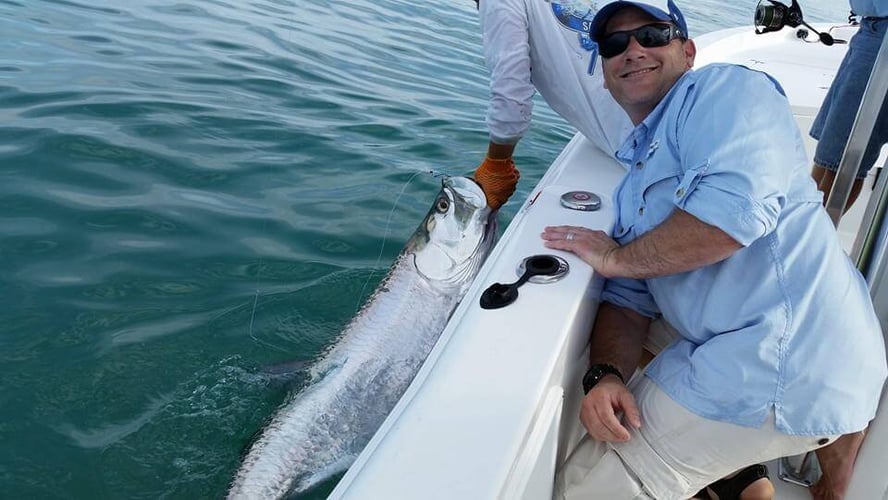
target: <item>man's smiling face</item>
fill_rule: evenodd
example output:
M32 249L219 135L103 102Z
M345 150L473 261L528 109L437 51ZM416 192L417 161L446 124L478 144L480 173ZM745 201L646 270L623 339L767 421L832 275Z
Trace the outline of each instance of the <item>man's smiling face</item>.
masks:
M603 74L606 87L621 106L626 110L634 124L640 123L651 112L683 74L692 67L696 51L693 41L676 39L661 47L646 48L641 46L635 38L631 36L629 44L624 52L616 56L603 59ZM615 13L607 22L605 34L630 30L649 24L661 22L639 9L630 6Z

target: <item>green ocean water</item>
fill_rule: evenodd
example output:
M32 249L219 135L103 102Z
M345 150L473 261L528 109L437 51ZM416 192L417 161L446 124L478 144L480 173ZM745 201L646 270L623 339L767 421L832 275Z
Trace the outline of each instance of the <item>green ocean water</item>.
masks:
M311 361L328 348L384 273L429 206L440 182L430 173L470 173L485 153L487 80L481 54L480 31L473 2L220 0L111 2L104 0L0 0L0 444L0 498L218 498L224 495L246 445L294 388L294 381L267 375L260 368L292 359ZM504 226L573 132L539 100L532 129L519 146L516 160L523 174L518 193L500 214ZM683 4L693 34L750 23L755 4L707 0ZM844 20L848 5L841 0L801 2L810 21ZM334 486L336 477L305 496L322 499Z

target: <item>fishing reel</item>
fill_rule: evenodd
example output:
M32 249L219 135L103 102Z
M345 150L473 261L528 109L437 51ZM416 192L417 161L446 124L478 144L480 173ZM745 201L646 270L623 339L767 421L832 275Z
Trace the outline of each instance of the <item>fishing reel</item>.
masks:
M755 33L762 34L781 30L785 25L793 28L803 25L819 36L819 41L828 46L834 45L835 41L832 36L827 33L820 33L804 21L803 15L797 0L792 0L792 4L788 6L777 0L760 0L756 8L754 19Z

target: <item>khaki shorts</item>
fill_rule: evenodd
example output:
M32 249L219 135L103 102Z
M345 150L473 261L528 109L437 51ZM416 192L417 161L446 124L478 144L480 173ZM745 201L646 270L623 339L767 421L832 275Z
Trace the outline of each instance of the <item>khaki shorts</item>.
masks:
M705 486L749 465L766 462L781 457L799 454L830 444L837 436L793 436L780 433L775 429L773 413L761 428L751 428L707 419L697 416L672 400L649 379L637 373L629 383L642 416L642 427L638 430L630 428L631 439L623 443L598 442L586 436L563 464L556 478L556 498L594 500L624 500L638 499L677 500L689 498Z

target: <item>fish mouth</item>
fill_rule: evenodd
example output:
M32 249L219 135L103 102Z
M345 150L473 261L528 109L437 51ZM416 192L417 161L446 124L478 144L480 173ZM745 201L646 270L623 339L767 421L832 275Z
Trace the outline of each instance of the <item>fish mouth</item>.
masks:
M465 290L485 260L491 248L496 229L495 212L488 207L484 192L474 180L466 177L445 177L442 181L442 191L416 237L417 244L411 246L414 269L431 287L451 292L455 289Z
M486 196L482 188L474 179L466 177L455 177L445 176L442 183L445 188L448 188L456 195L467 205L475 209L481 209L487 206Z

